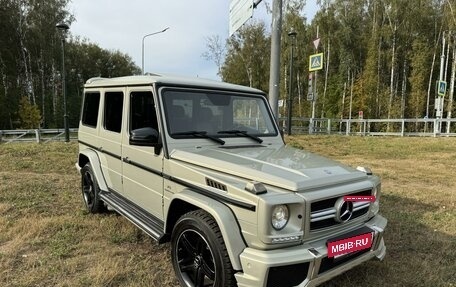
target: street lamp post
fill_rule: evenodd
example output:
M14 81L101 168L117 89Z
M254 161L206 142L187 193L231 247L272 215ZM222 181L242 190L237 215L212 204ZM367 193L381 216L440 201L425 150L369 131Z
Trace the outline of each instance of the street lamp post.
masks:
M288 34L291 40L290 64L290 70L289 74L290 74L289 86L288 105L287 130L287 134L291 136L292 130L291 132L292 116L292 99L293 79L293 59L294 55L293 51L294 47L294 43L297 33L292 29Z
M69 28L69 26L65 23L59 23L55 26L61 31L62 31L61 43L62 47L62 89L64 104L64 122L65 138L65 142L69 142L70 140L69 132L68 119L67 109L66 92L66 83L65 74L66 76L65 67L65 43L66 33Z
M156 32L144 35L142 39L142 73L144 76L144 42L145 38L156 34L162 33L168 30L170 28L168 27L164 29Z

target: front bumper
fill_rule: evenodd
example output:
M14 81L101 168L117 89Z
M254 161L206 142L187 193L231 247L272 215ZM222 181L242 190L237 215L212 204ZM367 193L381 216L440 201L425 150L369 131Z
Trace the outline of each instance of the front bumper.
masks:
M280 286L285 287L298 286L303 287L316 286L362 263L375 257L381 260L386 256L386 249L383 238L383 234L387 223L386 219L380 215L377 215L363 225L370 228L374 231L372 247L366 251L355 253L345 258L335 261L327 257L326 239L306 244L282 249L270 250L259 250L251 248L246 248L240 256L243 271L235 274L236 279L239 287L266 287Z

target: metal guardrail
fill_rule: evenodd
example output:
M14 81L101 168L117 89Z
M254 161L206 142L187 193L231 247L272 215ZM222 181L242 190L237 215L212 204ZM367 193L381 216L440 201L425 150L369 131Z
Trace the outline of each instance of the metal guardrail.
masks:
M372 136L411 136L434 137L441 137L456 136L456 118L452 119L356 119L298 118L292 118L292 134L330 134L349 135ZM65 141L65 129L33 129L31 130L0 130L0 143L29 142L46 143L52 141ZM70 131L70 140L76 140L78 129L73 127ZM279 118L279 125L286 131L286 118Z
M7 143L5 144L16 142L29 142L46 143L52 141L65 141L65 129L32 129L30 130L0 130L0 143ZM78 129L73 127L70 131L70 140L74 140L77 139L77 135Z
M292 118L292 134L331 134L350 135L373 136L409 136L440 137L456 136L456 118L450 119L359 119L337 119L317 118L313 119L309 118ZM280 118L279 123L285 130L286 126L286 118Z

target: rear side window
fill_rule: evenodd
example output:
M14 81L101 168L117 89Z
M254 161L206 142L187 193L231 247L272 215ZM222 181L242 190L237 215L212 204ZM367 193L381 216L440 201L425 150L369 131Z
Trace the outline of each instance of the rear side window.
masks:
M86 126L89 126L94 128L97 126L98 114L100 98L100 93L98 92L88 92L90 93L85 93L84 98L84 102L82 112L82 124Z
M122 120L123 100L124 96L122 92L106 92L105 95L104 125L105 129L114 132L120 133Z

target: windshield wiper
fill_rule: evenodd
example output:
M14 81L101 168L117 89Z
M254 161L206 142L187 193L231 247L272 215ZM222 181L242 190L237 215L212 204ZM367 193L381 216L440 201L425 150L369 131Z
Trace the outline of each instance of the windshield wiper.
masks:
M244 136L252 139L258 142L258 143L262 143L263 141L262 139L258 137L247 133L247 131L235 130L227 130L223 131L218 131L218 134L232 134L240 136Z
M187 135L191 135L195 137L206 138L214 141L222 145L226 144L225 143L225 141L219 138L212 136L208 135L206 131L185 131L187 132L182 132L172 133L171 136Z

